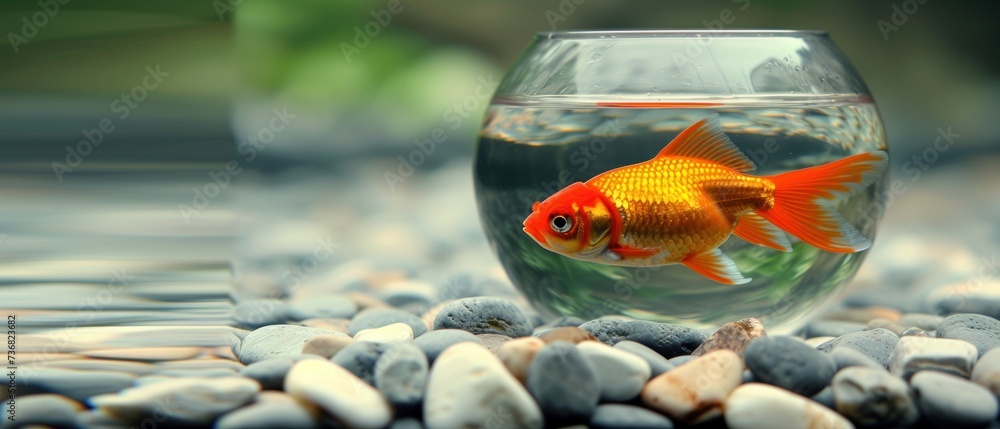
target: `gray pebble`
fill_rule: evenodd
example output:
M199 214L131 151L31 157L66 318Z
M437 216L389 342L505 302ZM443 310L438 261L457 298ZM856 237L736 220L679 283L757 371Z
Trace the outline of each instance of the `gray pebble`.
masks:
M996 418L998 411L997 400L990 391L967 380L952 375L934 371L920 371L912 377L911 382L915 397L922 413L936 428L960 428L986 427Z
M683 355L677 356L668 359L668 363L675 367L680 366L691 361L695 360L698 356L688 355Z
M834 362L838 371L848 367L857 366L873 368L884 370L881 364L864 354L854 349L844 347L834 349L827 354Z
M1000 321L991 317L977 314L958 314L947 317L941 321L937 330L936 336L940 338L948 338L962 340L974 345L978 350L980 357L991 349L1000 345Z
M600 392L597 375L584 357L571 342L556 342L547 345L537 352L530 365L525 385L548 418L557 421L576 421L589 418L597 406Z
M61 395L51 394L39 394L27 396L18 396L15 401L15 419L12 423L9 419L7 400L3 404L2 420L0 420L0 427L5 428L44 426L60 428L76 428L77 414L86 408L76 401Z
M17 395L22 396L51 393L65 396L77 402L84 402L90 397L101 394L114 393L133 385L137 377L131 374L109 371L90 371L49 368L41 368L36 371L25 371L25 367L18 374L17 382L18 386Z
M837 337L851 333L863 331L867 328L867 323L831 320L817 320L808 324L805 330L806 336L808 338L827 336Z
M236 326L246 329L257 329L265 326L282 324L287 322L292 319L290 306L285 301L270 299L252 299L237 303L232 312L232 317Z
M404 290L398 290L380 295L381 299L391 306L418 315L423 313L438 302L437 300L421 292Z
M313 328L293 325L272 325L257 329L247 335L241 342L238 355L241 362L247 365L274 357L283 356L300 356L303 345L310 339L316 336L325 334L343 336L347 335L340 332L317 328Z
M753 372L754 378L758 381L781 387L804 396L813 396L829 384L836 370L836 365L827 355L794 338L786 336L768 336L755 339L748 345L744 355L747 367Z
M968 377L978 356L975 346L963 341L952 339L908 336L900 339L890 359L889 370L893 375L908 379L915 373L922 370L935 370L949 373L963 377Z
M314 355L301 355L297 356L280 356L256 362L247 366L240 371L240 375L253 379L259 383L264 390L282 390L284 382L285 376L294 364L300 360L311 359L323 359L322 357Z
M431 364L445 349L452 345L466 341L481 344L483 342L473 334L469 332L457 329L442 329L427 332L414 340L413 344L422 350Z
M831 409L835 409L835 399L833 390L831 386L826 386L825 388L811 397L812 400Z
M908 426L916 422L920 414L910 394L909 388L903 380L889 374L882 369L857 366L845 369L837 373L832 382L832 389L835 405L830 406L857 424L864 427L885 427Z
M420 348L408 343L402 344L392 344L381 356L376 363L374 376L375 386L382 394L390 404L394 406L397 412L405 413L418 410L422 402L428 375L428 364L426 356Z
M605 404L597 407L590 420L589 427L593 429L674 429L674 424L670 419L656 412L637 406L622 404Z
M370 385L374 386L374 379L375 367L378 360L390 345L385 343L378 343L362 341L358 341L349 345L336 354L331 360L335 363L352 373L363 380Z
M888 330L884 329L875 329L871 330L847 334L831 340L816 347L819 351L829 352L835 349L843 347L853 349L862 353L876 361L884 368L888 367L889 358L899 339L895 334Z
M513 338L505 335L493 334L477 334L476 337L485 347L495 355L498 355L500 347L504 344L514 339Z
M507 300L485 297L459 299L444 306L435 318L433 326L435 330L440 329L461 329L476 334L494 334L515 337L531 336L533 330L533 326L523 311L515 304Z
M621 341L614 345L615 348L621 349L637 355L645 360L651 366L651 377L655 377L676 367L664 357L648 347L633 341L626 340Z
M940 293L932 295L936 295L936 299L932 299L928 304L932 310L940 314L953 314L957 313L978 314L994 318L1000 317L1000 295L995 295L995 287L993 293L969 293L968 288L964 285L951 288L960 291L954 294L948 293Z
M402 310L382 307L383 308L371 308L363 310L355 315L350 324L350 335L354 336L362 330L383 327L395 323L404 323L410 326L413 330L415 338L427 332L427 325L417 316L413 314Z
M266 429L275 428L300 429L310 429L318 427L319 423L317 417L308 409L295 400L289 397L289 400L280 402L276 401L259 402L233 411L221 417L214 425L214 429Z
M325 295L318 297L312 297L305 299L294 301L290 303L290 315L292 319L298 321L315 318L351 318L357 311L357 307L353 300L346 297L338 295Z
M705 340L707 336L696 330L678 325L648 321L613 319L597 319L581 324L580 328L586 330L592 334L600 341L606 344L613 345L624 340L630 340L645 345L665 357L670 358L682 355L691 355Z

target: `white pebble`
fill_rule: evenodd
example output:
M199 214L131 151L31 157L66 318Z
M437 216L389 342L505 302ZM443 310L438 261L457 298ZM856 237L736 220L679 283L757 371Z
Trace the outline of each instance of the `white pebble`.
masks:
M285 392L301 400L318 406L350 428L375 429L387 426L392 419L392 409L378 391L345 369L327 360L305 360L296 363L288 373L285 380Z
M651 375L650 365L641 357L596 341L583 341L576 346L597 374L600 387L600 397L602 401L619 402L626 402L638 396Z
M761 383L749 383L736 388L727 400L725 408L725 421L730 429L763 429L778 428L795 429L799 428L854 429L853 424L844 417L814 401L777 387Z
M381 327L361 330L354 335L354 341L364 341L390 344L395 343L405 343L412 342L414 335L413 329L408 325L404 323L395 323Z

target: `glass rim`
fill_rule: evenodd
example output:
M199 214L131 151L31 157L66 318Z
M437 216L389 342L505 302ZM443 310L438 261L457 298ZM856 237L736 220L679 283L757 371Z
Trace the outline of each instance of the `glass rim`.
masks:
M765 37L770 36L779 37L802 36L828 36L828 31L821 30L802 29L798 30L786 29L737 29L717 30L706 28L696 29L648 29L626 30L583 30L549 31L536 32L536 37L551 38L591 38L605 36L629 38L640 38L645 37L654 38L659 36L670 37L695 37L718 36L724 37L729 36L752 36Z

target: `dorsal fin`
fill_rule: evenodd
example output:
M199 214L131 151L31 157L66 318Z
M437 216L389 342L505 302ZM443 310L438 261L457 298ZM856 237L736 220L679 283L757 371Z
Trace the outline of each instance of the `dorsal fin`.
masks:
M753 171L756 167L753 162L742 153L723 132L718 114L713 114L695 123L683 131L657 154L656 158L671 156L695 158L714 162L741 172Z

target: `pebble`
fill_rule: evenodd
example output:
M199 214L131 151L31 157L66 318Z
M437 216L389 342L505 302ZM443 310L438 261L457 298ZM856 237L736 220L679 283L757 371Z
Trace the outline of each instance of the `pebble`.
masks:
M551 343L557 341L567 341L576 344L585 341L598 341L591 333L574 326L570 326L568 327L561 327L552 329L539 334L538 337L546 343Z
M907 379L917 372L923 370L935 370L945 372L964 377L968 377L978 357L978 352L975 346L964 341L950 339L908 336L900 339L890 359L889 370L893 375Z
M285 381L285 391L297 399L316 405L348 427L364 429L376 429L386 427L392 419L392 409L378 391L345 369L328 361L322 360L305 360L295 364L289 372Z
M303 326L319 328L343 333L349 335L350 319L338 318L315 318L313 319L306 319L298 322Z
M886 369L883 366L866 355L854 349L844 347L833 350L827 354L835 364L838 371L848 367L857 366L880 369L884 371Z
M409 343L413 341L414 337L413 329L408 325L404 323L396 323L377 328L367 329L357 332L354 336L354 341L363 341L389 344L398 343Z
M641 393L642 402L647 406L685 424L694 424L710 420L722 414L726 398L742 382L743 362L735 352L728 350L718 350L706 354L661 375L648 382Z
M696 359L696 356L688 355L683 355L679 356L676 356L672 358L668 359L668 364L669 363L675 367L679 366L692 361Z
M434 321L437 315L441 310L452 302L451 300L441 302L431 307L419 316L429 331L434 329Z
M468 332L456 329L442 329L428 332L418 337L414 340L413 344L422 350L428 358L429 362L433 363L444 350L453 345L462 342L471 342L481 344L483 342L473 334Z
M267 359L280 356L290 356L299 355L304 345L309 339L321 335L333 335L346 336L345 334L334 331L293 325L270 325L255 330L249 334L242 340L238 354L241 362L247 365Z
M824 336L819 337L814 337L804 340L805 343L810 346L815 348L827 342L836 338L837 337Z
M935 371L921 371L912 376L911 383L915 397L924 417L936 427L941 428L970 427L986 427L996 418L998 411L997 399L991 392L981 386L953 375Z
M745 353L746 365L753 373L755 380L780 387L803 396L813 396L829 384L836 370L836 365L829 356L792 337L784 336L770 336L756 339L747 348Z
M240 371L240 375L250 378L256 381L261 385L263 389L272 390L279 390L283 387L285 377L287 373L295 363L301 360L318 359L323 359L322 357L314 355L302 355L298 356L280 356L253 363Z
M307 299L298 299L291 301L289 310L292 320L299 320L316 319L327 318L350 318L356 314L358 310L357 305L350 299L344 296L338 295L323 295L325 296L310 297Z
M384 352L388 349L389 345L383 343L363 342L354 342L343 349L332 358L332 362L347 370L370 385L374 386L374 379L375 365Z
M494 334L512 337L531 336L533 327L525 313L515 304L507 300L485 297L475 297L456 300L449 303L438 312L434 320L434 329L461 329L476 334Z
M835 409L835 396L833 390L831 386L827 386L822 390L818 393L809 398L819 404L831 409ZM745 383L750 383L756 381L745 381Z
M994 349L982 355L976 363L970 377L972 381L988 389L996 396L1000 399L1000 349Z
M61 369L53 368L41 368L36 371L26 371L24 367L17 373L17 395L21 396L50 393L63 395L78 402L84 402L90 397L102 394L113 393L132 386L137 378L134 374L110 371Z
M375 386L398 412L402 411L406 412L419 410L423 397L429 370L427 359L423 352L417 347L411 344L392 344L381 356L376 363L374 376Z
M936 337L963 340L975 346L981 356L990 350L1000 345L1000 321L991 317L975 314L958 314L947 317L940 322L936 333Z
M811 337L828 336L837 337L856 332L864 331L867 326L867 322L840 321L838 320L817 320L808 324L805 330L805 336L811 338Z
M649 348L633 341L625 340L617 343L613 347L619 349L635 354L645 360L650 367L651 371L651 377L657 376L675 367L675 365L671 364L666 358Z
M887 373L882 369L856 366L845 369L837 373L832 382L832 388L837 411L858 425L868 427L895 427L913 425L919 418L920 414L910 394L909 387L904 380Z
M898 320L898 324L906 328L918 328L927 331L932 331L937 329L937 327L943 318L937 315L922 313L906 313Z
M862 353L874 360L884 367L888 366L890 356L899 338L889 330L883 329L875 329L866 331L852 333L841 336L815 347L820 351L829 352L835 349L843 347L853 349Z
M279 392L262 392L256 403L233 411L220 418L214 425L214 429L267 429L271 428L304 429L310 429L318 427L320 423L316 410L310 405L305 404L290 395Z
M747 318L734 322L730 322L725 324L710 336L695 350L691 354L694 356L700 356L708 352L721 349L728 349L733 351L742 356L745 349L750 342L755 339L767 335L765 330L761 322L754 318Z
M404 419L399 419L392 422L388 429L424 429L424 426L420 419L414 418L402 418Z
M513 338L505 335L493 334L478 334L476 336L485 347L495 355L499 354L499 349L506 343L513 340Z
M673 429L674 425L672 421L660 414L638 406L623 404L605 404L597 407L590 420L589 425L590 429Z
M928 306L934 311L940 314L966 313L979 314L993 318L1000 318L1000 281L994 280L979 283L976 287L971 287L971 282L963 282L935 289L930 294L927 299Z
M428 331L427 327L421 319L417 316L405 311L391 308L377 307L363 310L356 314L351 321L349 334L354 337L358 332L368 329L378 328L396 323L403 323L409 325L412 329L414 338L418 337Z
M284 301L272 299L252 299L237 303L234 308L231 315L236 325L242 328L254 330L265 326L282 324L292 319L291 307Z
M328 359L335 355L341 350L354 342L353 338L342 335L320 335L311 338L304 343L300 354L317 355Z
M759 383L749 383L736 388L728 398L725 410L725 421L730 429L807 428L838 429L851 429L855 428L846 418L812 400L771 385Z
M600 390L600 400L608 402L626 402L638 396L651 375L650 365L642 358L626 351L614 348L596 341L586 341L578 344L577 348L595 372Z
M88 401L93 407L102 409L108 413L130 423L140 423L150 415L165 416L169 425L208 425L219 416L253 401L261 387L256 381L245 377L227 377L210 379L194 378L172 379L123 390L119 393L96 396Z
M484 346L471 342L461 342L446 349L437 359L430 372L425 396L424 411L424 421L427 427L437 429L459 429L473 427L485 427L493 429L541 429L545 425L540 408L525 388L510 374L499 360Z
M559 341L547 345L537 352L530 365L525 384L529 391L536 400L546 416L551 420L575 422L588 419L597 407L601 392L597 373L577 347L568 342Z
M87 409L82 404L64 396L55 394L38 394L27 396L18 396L15 401L15 419L13 423L8 420L10 416L8 401L3 402L3 412L0 416L0 428L33 427L76 428L77 414Z
M579 326L594 335L599 341L612 346L620 341L629 340L645 345L668 359L676 356L689 355L705 341L705 335L698 331L684 326L649 321L635 320L626 320L610 318L595 319Z
M542 339L535 337L521 337L504 343L498 350L497 355L500 360L513 376L523 383L526 382L529 367L537 352L543 348L546 344Z
M901 337L909 336L924 337L931 337L932 335L922 329L918 328L906 328L898 335Z

